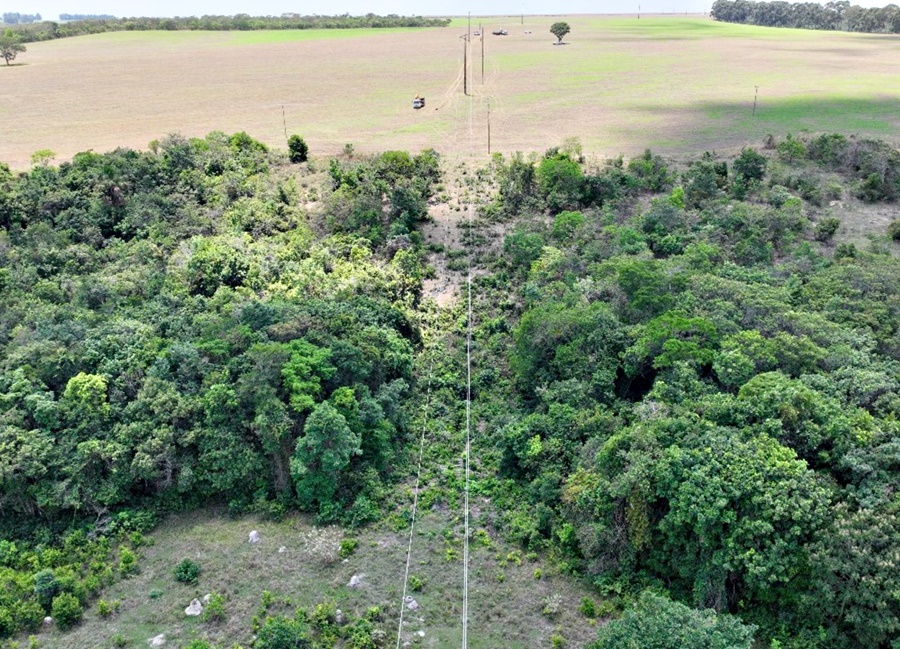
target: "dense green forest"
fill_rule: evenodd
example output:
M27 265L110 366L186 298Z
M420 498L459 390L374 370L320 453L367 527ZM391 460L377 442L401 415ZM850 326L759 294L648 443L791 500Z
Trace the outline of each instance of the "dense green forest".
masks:
M833 242L843 223L827 208L830 200L885 207L900 199L900 152L884 142L835 135L790 137L725 161L711 154L678 166L653 154L591 166L572 147L538 156L496 156L461 182L486 196L471 224L461 218L462 251L423 241L429 206L444 200L447 166L434 151L298 163L241 133L197 139L169 136L144 151L87 152L57 167L39 163L26 174L0 170L0 610L0 637L31 631L50 613L60 626L73 625L107 585L138 570L145 535L163 514L213 503L277 518L294 509L352 528L408 515L406 500L393 495L415 470L416 432L411 422L427 391L447 429L459 429L465 393L465 313L457 306L439 311L422 289L442 258L459 270L473 263L473 492L491 499L497 531L592 586L605 603L594 648L646 647L896 648L900 625L900 529L897 524L900 448L900 267L895 255L898 221L863 245ZM277 648L275 637L306 638L293 646L373 647L377 616L358 620L350 637L326 633L310 618L264 618L255 648ZM429 488L431 501L458 501L460 480L446 477ZM424 361L426 333L447 341L432 370ZM439 436L432 452L452 461L461 451Z
M863 7L851 4L848 0L831 1L824 4L812 2L791 3L779 0L773 1L735 0L717 0L713 3L710 15L718 21L776 27L788 27L806 29L831 30L872 33L900 33L900 8L895 4L890 4L883 7Z
M395 15L379 16L370 13L364 16L351 16L347 14L331 16L290 14L282 16L252 16L245 14L230 16L205 15L200 17L177 17L169 18L149 17L99 18L58 23L51 21L15 24L5 28L11 33L19 36L23 42L36 42L68 37L119 31L179 30L200 31L238 31L261 30L310 29L393 28L440 27L447 26L451 20L444 18L426 18L415 16L406 17Z

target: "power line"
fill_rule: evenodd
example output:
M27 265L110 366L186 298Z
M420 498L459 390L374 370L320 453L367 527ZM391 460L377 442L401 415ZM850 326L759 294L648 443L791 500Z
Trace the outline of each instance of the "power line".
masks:
M470 513L469 502L471 415L471 350L472 316L471 288L472 284L471 257L471 252L468 260L467 283L467 333L466 350L467 354L466 421L465 456L464 521L463 588L462 649L467 649L468 615L469 530L469 517ZM473 206L469 203L467 231L471 232L471 225Z
M433 373L437 344L433 343L428 372L428 388L426 392L426 397L423 409L423 419L419 450L418 463L414 492L414 498L412 507L410 528L402 594L401 598L396 647L400 649L404 613L406 606L406 601L409 577L414 530L416 521L418 499L424 452L424 444L427 430L431 393ZM434 323L436 326L438 311L435 311Z

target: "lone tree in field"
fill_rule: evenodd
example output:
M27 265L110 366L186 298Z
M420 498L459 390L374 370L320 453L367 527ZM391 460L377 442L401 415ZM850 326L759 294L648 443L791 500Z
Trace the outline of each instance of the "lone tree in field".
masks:
M568 23L564 22L556 22L551 26L550 30L558 39L558 43L562 43L562 39L570 32L570 27Z
M11 61L15 59L18 53L26 51L26 47L21 42L21 38L10 30L6 30L0 37L0 54L5 60L8 66Z

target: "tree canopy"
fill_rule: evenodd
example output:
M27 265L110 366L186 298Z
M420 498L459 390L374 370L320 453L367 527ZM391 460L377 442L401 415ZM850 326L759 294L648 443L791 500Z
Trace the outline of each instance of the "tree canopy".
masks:
M555 22L550 28L550 32L558 38L558 42L561 43L563 38L569 33L570 33L571 29L567 22Z

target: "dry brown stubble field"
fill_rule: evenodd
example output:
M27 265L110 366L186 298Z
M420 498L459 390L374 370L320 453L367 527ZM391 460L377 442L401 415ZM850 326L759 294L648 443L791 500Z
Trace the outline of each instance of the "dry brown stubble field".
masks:
M244 131L270 145L284 146L284 131L303 134L315 155L336 154L349 142L359 152L432 147L453 157L486 154L489 102L492 151L540 151L576 136L590 155L634 154L648 147L669 154L731 149L760 141L766 133L836 130L896 139L900 130L900 38L883 36L777 29L721 24L702 17L564 17L573 28L565 46L555 46L548 27L561 16L524 17L473 18L485 27L483 76L480 38L471 42L469 98L462 94L463 22L439 29L282 32L123 32L30 44L16 66L0 68L0 160L20 170L28 167L33 151L50 148L61 162L81 150L105 151L120 146L142 148L171 132L198 137L210 131ZM413 111L410 101L418 93L428 98L425 110ZM758 112L752 116L754 86L760 86ZM490 30L508 28L509 36L491 36Z

